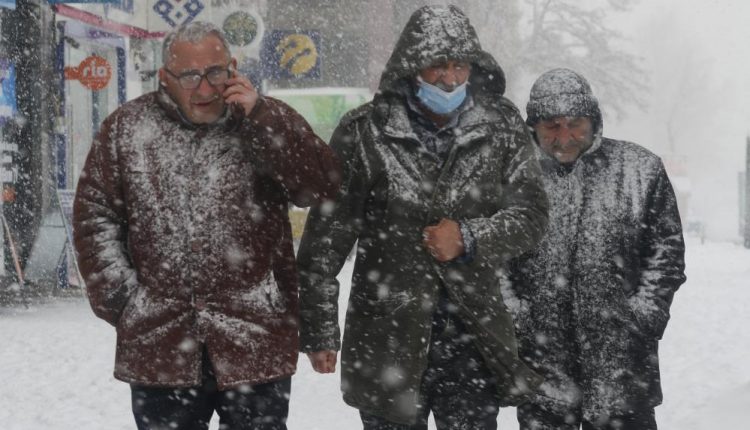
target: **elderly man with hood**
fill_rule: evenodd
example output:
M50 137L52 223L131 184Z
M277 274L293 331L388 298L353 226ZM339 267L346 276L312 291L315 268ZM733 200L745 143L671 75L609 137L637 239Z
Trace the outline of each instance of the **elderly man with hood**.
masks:
M343 400L359 409L365 429L427 429L427 417L432 410L439 429L495 429L499 406L519 403L541 380L519 360L512 319L501 299L497 278L507 260L537 245L547 223L547 202L529 134L515 106L504 97L505 76L492 57L481 49L475 31L464 14L458 8L427 6L416 11L406 25L387 64L374 100L345 115L330 142L344 164L343 185L334 203L311 211L297 256L301 275L301 344L318 372L333 372L340 348ZM336 278L356 242L357 248L342 346L340 342L337 304L339 285Z
M602 137L603 122L598 103L585 79L571 70L555 69L544 74L533 84L527 108L527 124L533 128L533 136L538 147L550 206L550 227L538 248L526 254L513 263L510 287L503 290L518 325L522 358L546 379L530 402L518 408L518 417L522 429L620 429L645 430L656 429L654 409L662 401L657 350L657 345L665 330L674 293L684 281L684 244L675 196L661 160L651 152L635 144Z
M287 209L290 202L304 207L334 196L339 186L340 166L332 150L314 134L303 118L286 104L268 97L260 97L248 79L239 75L223 32L208 22L190 22L165 37L159 90L126 103L105 120L91 147L78 185L74 208L74 242L89 299L95 314L117 328L117 345L114 377L131 385L133 412L139 429L206 429L214 411L218 412L222 429L285 430L291 377L295 371L298 354L298 281Z

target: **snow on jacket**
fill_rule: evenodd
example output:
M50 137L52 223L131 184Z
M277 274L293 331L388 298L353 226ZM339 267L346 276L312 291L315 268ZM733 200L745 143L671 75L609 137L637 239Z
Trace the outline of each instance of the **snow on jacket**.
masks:
M541 380L518 359L512 319L501 299L496 276L504 261L534 247L546 227L547 205L538 165L526 127L514 106L502 97L505 82L500 68L481 48L466 18L456 9L426 7L415 13L404 31L381 79L380 91L373 101L347 114L335 131L331 144L344 165L343 184L334 204L311 211L297 256L301 274L301 346L304 351L341 350L342 391L346 402L359 409L401 424L415 421L421 379L427 365L432 319L443 286L459 311L459 316L476 338L476 345L497 377L504 404L517 403ZM417 72L435 59L459 59L472 63L470 86L474 105L462 112L453 130L454 142L445 160L428 151L415 133L406 95ZM422 247L422 230L443 218L455 219L469 227L477 243L473 261L439 263ZM337 304L339 284L336 278L356 241L357 247L343 342L341 348Z
M636 144L602 138L600 125L594 145L571 166L567 168L539 150L546 188L551 207L549 228L539 247L513 263L510 288L502 289L517 322L522 357L546 379L533 401L559 413L582 407L584 417L592 422L609 415L627 413L631 408L652 407L662 402L657 345L665 329L674 292L684 281L684 245L675 195L660 158Z
M237 109L228 109L225 117L213 125L194 126L184 121L175 105L164 92L147 94L122 106L105 120L91 148L79 182L74 207L74 234L79 263L90 302L96 315L117 327L115 378L131 383L153 386L193 386L201 384L201 351L205 344L220 389L269 381L294 374L298 353L298 282L287 210L290 202L302 207L336 195L341 171L334 153L312 131L303 118L282 102L269 98L261 98L248 119Z

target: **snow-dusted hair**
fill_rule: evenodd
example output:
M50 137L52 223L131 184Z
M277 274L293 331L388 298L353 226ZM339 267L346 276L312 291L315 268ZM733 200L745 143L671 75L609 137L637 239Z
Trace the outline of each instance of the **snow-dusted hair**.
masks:
M162 49L162 64L166 65L169 58L171 48L175 41L184 41L192 43L199 43L209 35L215 35L221 42L228 55L231 56L231 51L223 31L218 27L211 23L203 21L192 21L178 27L169 33L168 33L163 42Z

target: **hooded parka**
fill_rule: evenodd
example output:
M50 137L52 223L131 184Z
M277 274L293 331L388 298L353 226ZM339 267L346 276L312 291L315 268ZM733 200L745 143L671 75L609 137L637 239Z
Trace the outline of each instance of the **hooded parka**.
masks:
M117 328L115 378L134 384L164 387L200 386L203 348L207 352L220 390L284 378L294 373L298 354L298 282L287 210L290 202L303 207L334 195L340 179L340 167L333 151L312 132L302 117L282 102L261 97L248 118L241 109L229 109L217 123L197 126L188 123L163 89L126 103L105 120L92 145L78 185L74 206L74 236L80 269L86 284L86 291L95 314Z
M442 288L458 310L458 316L475 338L475 344L496 378L503 404L516 404L541 380L518 359L512 319L501 298L497 280L506 260L534 247L545 230L547 203L529 135L515 107L502 96L505 84L503 72L490 55L482 51L472 26L457 8L424 7L416 12L408 22L382 76L379 91L373 101L345 115L330 142L344 164L343 185L334 203L311 211L297 256L301 275L301 346L304 351L341 350L342 390L347 403L363 411L399 423L412 423L416 419L421 377L427 366L432 320ZM453 130L453 145L444 160L427 150L415 132L407 99L418 70L447 59L471 63L469 88L474 104L462 111ZM456 220L469 228L477 243L473 261L439 263L422 247L422 230L444 218ZM356 242L357 246L342 348L339 340L337 276Z
M635 144L602 137L602 118L596 101L583 77L565 69L556 69L542 76L534 86L528 108L530 125L541 119L557 116L590 116L595 127L593 144L572 164L561 164L552 156L538 150L550 206L550 228L537 248L512 263L511 284L502 292L517 321L521 356L546 379L531 401L560 416L579 410L588 422L605 422L611 416L626 415L658 405L662 401L657 346L669 318L669 309L674 293L684 281L684 244L675 196L661 160L651 152Z

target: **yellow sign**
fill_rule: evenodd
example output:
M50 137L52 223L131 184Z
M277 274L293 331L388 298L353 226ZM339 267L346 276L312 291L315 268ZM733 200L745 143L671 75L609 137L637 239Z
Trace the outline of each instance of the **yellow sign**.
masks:
M314 41L308 35L296 33L298 34L290 34L282 38L278 44L276 50L279 56L279 63L280 67L286 70L291 74L296 76L303 75L309 72L316 66L318 58L318 52Z

